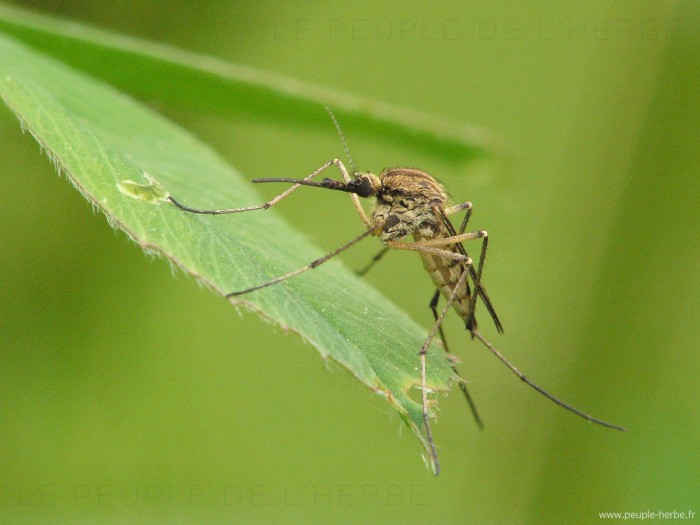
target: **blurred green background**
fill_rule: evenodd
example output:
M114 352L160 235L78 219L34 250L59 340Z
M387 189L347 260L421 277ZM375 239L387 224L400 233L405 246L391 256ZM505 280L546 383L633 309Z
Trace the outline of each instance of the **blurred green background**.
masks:
M529 390L466 334L455 319L448 321L447 334L487 424L478 432L458 393L442 399L435 433L444 470L437 479L422 464L419 445L385 403L337 367L326 368L314 350L250 314L237 315L229 305L115 232L53 168L6 108L0 109L0 200L0 523L58 522L595 523L599 512L688 511L700 512L700 380L700 221L696 210L700 204L700 6L695 2L561 2L537 8L510 2L405 3L393 9L368 2L197 3L152 1L139 2L35 1L17 3L115 31L200 52L391 103L477 124L497 132L509 144L509 155L463 165L371 139L358 130L344 129L353 155L361 170L408 164L428 169L446 184L455 199L474 202L473 227L490 231L491 245L486 281L507 333L500 337L482 320L486 335L533 380L576 406L630 428L623 434L586 424ZM304 175L342 152L334 130L300 130L288 122L228 120L155 100L144 101L202 138L248 177ZM279 211L322 246L330 249L362 227L346 200L308 190L281 206ZM416 256L393 252L366 278L428 328L431 285ZM378 248L370 242L343 257L349 266L359 269Z

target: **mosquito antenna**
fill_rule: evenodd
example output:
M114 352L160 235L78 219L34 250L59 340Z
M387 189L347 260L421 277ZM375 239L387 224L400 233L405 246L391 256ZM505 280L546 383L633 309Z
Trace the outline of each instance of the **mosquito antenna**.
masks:
M334 124L338 134L343 147L345 153L354 174L359 173L352 158L350 154L349 149L347 145L345 137L340 127L336 118L330 108L327 105L325 108L332 120Z
M552 395L531 381L511 363L487 340L475 329L470 332L478 339L505 365L524 382L538 392L558 405L589 421L605 427L623 431L627 430L624 427L604 421L587 414Z

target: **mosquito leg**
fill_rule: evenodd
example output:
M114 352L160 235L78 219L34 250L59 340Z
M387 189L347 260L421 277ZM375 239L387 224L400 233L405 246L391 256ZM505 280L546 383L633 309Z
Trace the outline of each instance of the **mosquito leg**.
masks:
M430 245L423 245L422 242L405 243L396 241L387 241L386 246L392 249L414 251L433 254L444 258L466 262L471 262L471 258L465 255Z
M467 209L465 216L462 223L460 227L459 233L463 233L465 231L470 218L471 217L472 209L471 204Z
M440 290L436 289L430 301L429 306L433 314L435 323L438 319L439 314L437 308L441 294ZM443 344L443 348L448 356L452 356L447 343L442 326L442 324L438 330L439 335L441 340Z
M556 404L589 421L605 427L623 431L627 430L624 427L601 420L583 412L549 393L531 381L521 372L502 354L487 340L476 330L471 333L485 345L487 349L493 353L499 360L526 384Z
M359 276L364 276L376 263L378 263L389 250L389 248L385 246L382 250L375 255L365 267L355 273Z
M481 275L485 258L485 252L488 241L488 235L483 235L482 250L477 270L475 270L473 265L470 269L470 273L476 293L471 295L468 309L469 315L466 321L466 325L470 330L476 327L475 316L476 301L479 295L484 296L484 301L493 318L497 319L490 304L490 301L481 283ZM466 212L459 230L459 234L464 234L472 212L472 204L469 202L465 202L444 210L446 216L460 211L464 209ZM450 223L448 230L452 236L457 235ZM499 326L500 322L495 324Z
M431 454L433 460L435 465L435 474L438 475L440 470L439 462L429 422L427 391L426 370L426 353L436 333L440 327L443 321L445 316L459 294L461 289L465 284L468 274L465 270L461 275L452 292L449 297L445 306L437 318L430 332L419 353L421 364L421 381L423 418ZM467 266L471 264L471 258L466 262Z
M355 208L359 216L367 228L371 228L373 224L365 212L362 206L358 195L351 193L350 196L353 202Z
M468 390L466 384L460 381L459 385L464 395L469 406L475 421L480 429L484 428L483 422L477 410L475 403ZM437 307L440 296L440 290L436 290L429 304L436 323L439 316ZM449 350L443 329L442 324L440 324L438 331L444 349L449 358L452 355ZM461 376L455 365L451 365L454 372L461 377Z
M451 244L457 244L466 237L471 238L479 238L487 235L486 231L481 231L462 234L441 239L437 239L408 243L393 241L389 241L385 244L390 248L415 251L437 255L446 259L458 260L464 263L466 267L463 275L455 286L463 288L461 289L455 288L454 292L466 293L471 296L470 302L476 294L469 294L466 275L471 275L472 259L465 253L453 252L436 246ZM471 331L475 329L474 317L472 313L467 315L465 320L468 328Z
M428 251L421 248L429 248L440 247L457 244L469 240L479 239L487 236L487 231L477 231L453 235L447 237L411 242L387 241L385 245L395 249L401 249L417 251ZM438 251L454 255L458 255L463 259L465 255L443 249Z
M258 210L270 208L288 196L299 188L302 184L294 184L286 190L269 201L259 205L237 208L210 210L195 208L182 204L171 195L167 197L169 201L182 210L193 213L213 215L230 214ZM333 159L322 166L307 176L300 180L305 181L309 181L323 172L332 166L336 166L346 183L352 180L345 167L339 159ZM355 206L363 221L369 228L370 222L360 204L359 199L356 194L351 194ZM265 179L256 182L265 182Z
M372 234L374 230L367 230L352 240L329 253L324 256L313 261L308 265L278 277L272 280L256 286L246 289L229 293L225 296L228 298L241 295L261 289L275 284L301 274L307 271L314 269L340 253L351 247L366 237Z
M466 323L473 335L474 330L476 329L475 316L475 311L477 298L479 295L478 291L484 290L481 286L481 280L488 243L488 236L486 232L483 232L481 252L477 269L476 274L473 278L473 282L475 293L472 294L470 299L468 308L469 316Z
M466 226L468 222L472 212L472 202L464 202L445 209L443 210L447 216L457 213L463 210L467 210L466 211L465 217L458 233L464 233L466 230Z
M484 286L481 283L481 278L477 276L477 270L473 265L470 269L470 276L475 288L482 299L499 333L503 333L503 327L492 305ZM472 206L470 202L466 202L443 210L445 215L444 223L452 237L458 235L451 223L447 218L447 215L453 214L465 209L466 213L459 230L460 235L464 233L470 218L472 210ZM474 326L474 319L476 304L477 294L474 294L470 300L471 322L466 324L469 326ZM485 260L485 251L482 245L482 254L480 261ZM478 268L480 270L484 262L480 262ZM487 236L484 236L484 242L488 243ZM440 213L440 209L436 209L436 213ZM467 255L466 250L463 251Z

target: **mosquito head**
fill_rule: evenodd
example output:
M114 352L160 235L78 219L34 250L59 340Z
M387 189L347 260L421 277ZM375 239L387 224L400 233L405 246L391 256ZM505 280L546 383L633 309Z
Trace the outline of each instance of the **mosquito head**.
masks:
M366 198L367 197L375 196L382 186L381 179L372 173L367 172L367 173L355 173L355 179L347 183L346 187L346 191L357 194L358 196Z

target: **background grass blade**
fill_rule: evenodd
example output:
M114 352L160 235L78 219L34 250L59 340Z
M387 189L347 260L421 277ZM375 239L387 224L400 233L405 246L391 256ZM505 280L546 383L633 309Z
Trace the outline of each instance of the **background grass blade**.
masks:
M153 98L176 105L185 104L190 107L228 116L248 115L257 118L274 118L276 122L289 122L326 129L328 120L318 110L319 105L331 105L341 121L347 126L382 139L441 156L445 159L460 162L472 157L496 153L504 148L495 134L483 128L442 118L415 110L406 110L399 107L245 66L228 63L217 59L140 40L0 5L0 29L73 66L97 76L126 91L145 99Z

